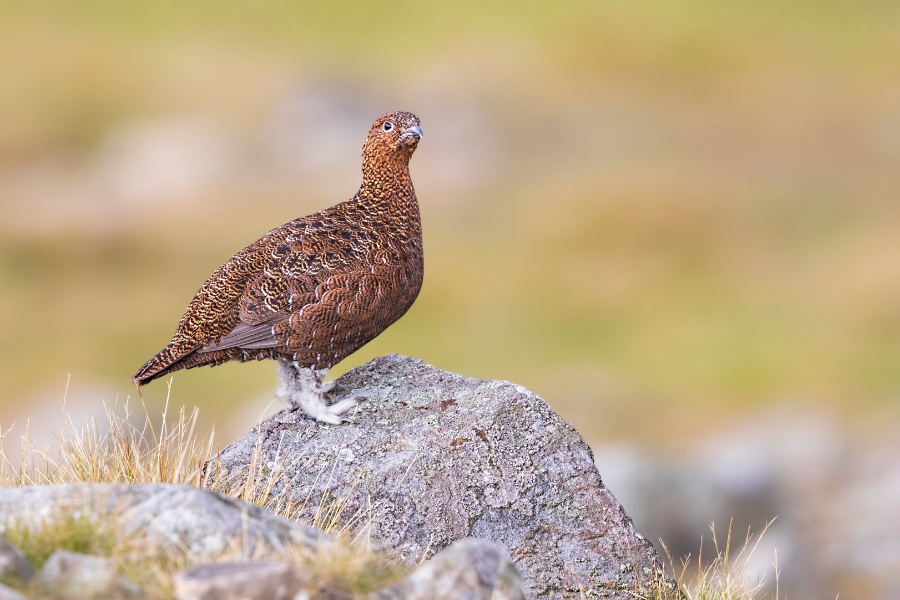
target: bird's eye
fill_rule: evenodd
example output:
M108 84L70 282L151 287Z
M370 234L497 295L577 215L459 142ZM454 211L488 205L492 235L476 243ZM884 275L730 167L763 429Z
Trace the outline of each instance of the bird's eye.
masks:
M392 123L388 121L383 124L383 129L386 133L387 132L391 131L394 127Z

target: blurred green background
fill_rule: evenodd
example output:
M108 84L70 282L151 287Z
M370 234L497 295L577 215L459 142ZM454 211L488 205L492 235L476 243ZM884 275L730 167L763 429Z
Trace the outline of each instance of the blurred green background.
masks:
M167 342L189 299L208 275L237 250L277 225L351 197L359 184L360 146L373 119L389 109L417 112L426 134L411 164L425 222L426 280L420 297L407 316L332 372L333 377L375 356L398 351L465 375L515 381L539 393L595 446L602 474L647 536L674 539L676 554L690 549L713 518L757 527L778 514L773 538L798 597L896 598L900 591L900 459L897 401L900 385L900 2L651 0L474 2L92 1L0 0L0 427L46 440L60 428L63 400L77 419L136 393L128 378ZM263 362L176 373L171 404L200 407L201 424L224 445L252 428L273 398L275 366ZM163 408L168 386L159 381L145 388L143 400L154 415ZM687 451L683 463L664 462L678 448Z
M167 341L193 292L233 252L284 221L348 198L359 183L359 146L371 121L386 109L417 111L427 135L411 165L424 215L427 273L421 297L406 318L337 368L334 375L377 355L398 351L467 375L514 380L538 392L594 442L619 437L668 442L751 407L784 401L830 405L850 417L869 417L894 403L900 389L900 60L900 5L893 2L626 2L144 2L0 1L0 398L4 412L48 398L60 404L68 372L72 390L106 397L134 395L127 378ZM274 366L264 362L176 374L172 401L200 407L205 424L218 423L227 439L247 429L227 420L235 409L271 396ZM144 393L154 407L166 394L160 382Z

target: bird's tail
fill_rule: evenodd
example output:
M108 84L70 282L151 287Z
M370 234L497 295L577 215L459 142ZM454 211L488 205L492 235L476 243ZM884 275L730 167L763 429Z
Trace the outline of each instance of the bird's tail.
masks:
M139 387L155 379L164 375L172 370L178 370L171 368L182 358L175 355L176 343L173 341L144 364L135 374L130 380Z
M202 366L216 366L235 359L241 360L240 351L236 349L199 353L195 351L197 347L193 346L186 350L183 344L173 341L148 361L136 372L131 381L139 387L175 371Z

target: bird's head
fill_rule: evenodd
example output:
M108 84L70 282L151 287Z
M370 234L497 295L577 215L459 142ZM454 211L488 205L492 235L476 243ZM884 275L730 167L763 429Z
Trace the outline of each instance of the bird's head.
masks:
M371 159L380 160L395 160L408 161L415 149L422 136L419 119L413 113L399 111L384 114L375 121L363 145L363 154L364 162Z

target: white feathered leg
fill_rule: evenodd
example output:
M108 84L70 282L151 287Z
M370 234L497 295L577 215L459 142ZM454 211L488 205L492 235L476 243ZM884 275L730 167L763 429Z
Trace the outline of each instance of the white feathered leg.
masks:
M333 382L322 383L328 369L319 370L301 367L295 363L284 360L278 360L278 370L280 382L276 395L294 409L302 408L304 412L319 421L331 424L338 424L342 421L341 414L356 406L359 402L354 398L347 398L340 400L329 406L325 401L324 394L335 386Z

